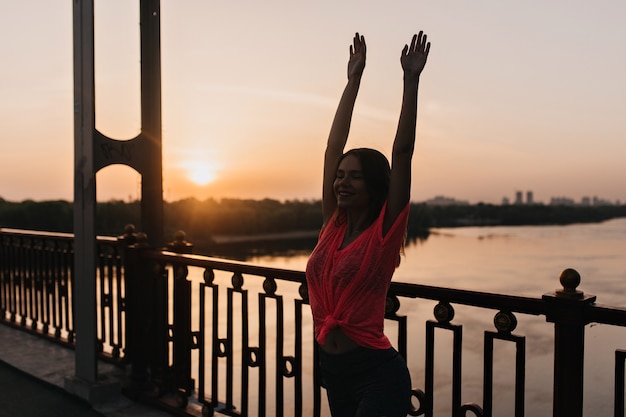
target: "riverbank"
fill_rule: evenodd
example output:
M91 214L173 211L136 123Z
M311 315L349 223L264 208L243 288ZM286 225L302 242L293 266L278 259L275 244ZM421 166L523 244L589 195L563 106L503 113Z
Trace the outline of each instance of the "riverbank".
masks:
M295 201L224 199L219 201L211 199L201 201L192 198L174 202L164 202L164 227L166 239L172 238L179 229L185 231L191 243L206 245L283 240L314 239L321 225L322 217L321 201ZM598 222L620 217L626 217L626 205L584 206L550 205L499 205L487 204L438 206L412 202L410 206L408 236L426 237L432 228L477 226L557 225ZM27 201L16 203L0 199L0 227L29 230L72 233L73 228L73 203L66 201ZM96 233L105 236L117 236L122 234L127 224L141 225L140 202L111 201L97 204L96 223Z
M222 245L256 242L284 240L303 239L316 239L319 233L319 230L306 230L302 231L293 231L281 233L268 233L249 235L217 235L213 236L213 240L216 245Z

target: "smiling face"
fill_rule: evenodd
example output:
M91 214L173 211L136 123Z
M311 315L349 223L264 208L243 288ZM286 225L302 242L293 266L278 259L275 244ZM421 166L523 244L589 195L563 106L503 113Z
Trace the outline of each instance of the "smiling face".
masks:
M355 155L348 155L341 160L337 169L335 180L333 185L338 207L350 210L367 210L370 202L370 197L364 177L360 161Z
M334 184L334 190L339 209L357 209L367 211L367 220L370 224L378 217L385 202L389 191L390 167L388 160L381 152L370 148L358 148L350 150L343 155L339 163Z

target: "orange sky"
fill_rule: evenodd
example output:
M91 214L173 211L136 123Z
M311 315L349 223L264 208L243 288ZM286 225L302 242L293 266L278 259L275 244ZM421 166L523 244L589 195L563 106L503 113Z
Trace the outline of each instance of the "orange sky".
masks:
M320 198L321 156L334 111L345 82L348 47L355 30L365 35L368 45L368 59L348 146L372 146L389 155L399 112L401 93L400 50L416 30L425 29L433 44L421 85L412 198L418 202L440 194L474 202L500 202L504 196L512 198L516 190L533 190L536 200L548 202L551 197L564 196L579 199L585 195L625 201L626 109L626 25L626 3L607 0L595 2L555 0L550 2L450 1L333 1L299 2L283 0L241 3L162 0L162 25L164 197L170 201L190 196L292 199ZM72 3L64 0L12 1L0 18L0 52L2 56L0 110L3 151L0 157L0 197L8 200L73 198ZM96 0L96 128L114 139L130 139L139 133L139 51L138 0ZM129 167L108 167L97 176L99 200L139 198L139 178ZM196 177L212 180L204 185L192 182Z

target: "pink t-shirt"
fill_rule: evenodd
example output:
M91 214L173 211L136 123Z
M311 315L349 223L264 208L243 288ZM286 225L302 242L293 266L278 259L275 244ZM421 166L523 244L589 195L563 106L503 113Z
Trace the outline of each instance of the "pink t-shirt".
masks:
M329 331L338 326L350 338L362 346L374 349L386 349L392 346L384 333L384 316L386 296L392 276L398 264L400 250L405 237L409 208L408 203L385 236L381 235L386 203L378 218L352 242L344 248L340 249L347 227L347 221L337 224L337 210L333 215L321 233L316 247L308 260L306 271L309 298L314 322L316 340L323 345Z

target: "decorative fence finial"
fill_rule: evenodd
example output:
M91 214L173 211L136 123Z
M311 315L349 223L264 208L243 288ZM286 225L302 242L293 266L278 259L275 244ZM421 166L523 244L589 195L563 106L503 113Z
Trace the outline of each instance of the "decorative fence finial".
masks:
M557 297L564 297L571 298L580 299L584 298L584 292L580 291L576 289L579 285L581 281L581 276L576 270L571 268L566 268L568 269L563 270L561 274L559 280L564 289L557 289L556 292Z
M174 241L167 244L167 250L177 253L184 254L191 254L193 251L193 245L186 241L186 232L180 230L175 233L174 237Z

